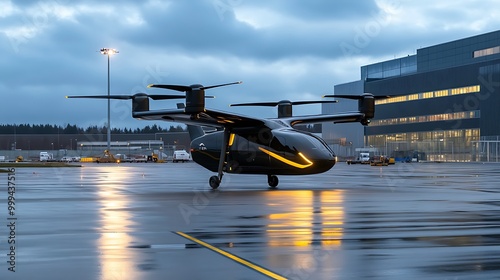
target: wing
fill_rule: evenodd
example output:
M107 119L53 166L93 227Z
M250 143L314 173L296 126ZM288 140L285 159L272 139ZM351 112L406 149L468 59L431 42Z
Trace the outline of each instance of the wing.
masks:
M181 123L192 125L216 127L229 127L233 128L238 127L249 127L264 125L265 120L232 113L216 110L206 109L202 112L195 115L185 112L183 108L179 109L174 109L160 110L133 112L133 117L138 119L149 120L160 120Z
M284 118L280 118L279 120L291 126L299 124L306 124L326 122L340 123L355 122L361 122L365 119L365 114L358 112L345 112L347 113L331 114L326 114L303 116L290 117Z

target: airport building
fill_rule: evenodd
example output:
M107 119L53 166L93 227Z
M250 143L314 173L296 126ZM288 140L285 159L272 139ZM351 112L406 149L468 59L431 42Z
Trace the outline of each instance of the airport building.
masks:
M401 159L436 161L500 161L500 123L500 30L489 33L419 49L415 55L390 60L362 66L360 80L342 84L335 85L333 93L358 95L364 92L372 93L375 97L391 96L390 98L377 100L375 116L370 125L365 127L358 124L323 124L323 136L336 150L340 156L353 156L356 148L375 148L381 153ZM357 110L357 102L341 99L339 104L325 104L322 109L324 114L352 110Z
M49 152L59 159L64 156L100 156L107 148L107 134L2 134L0 137L0 159L11 160L21 156L26 160L36 160L39 156L40 151ZM163 153L172 157L174 150L190 149L190 138L188 132L162 132L152 134L112 134L110 145L112 154L124 154L128 156L144 155L148 155L155 151Z

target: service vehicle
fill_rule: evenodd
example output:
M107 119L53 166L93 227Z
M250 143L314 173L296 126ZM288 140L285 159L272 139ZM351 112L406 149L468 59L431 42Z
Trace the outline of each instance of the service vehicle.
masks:
M356 158L355 160L349 160L348 159L347 164L369 164L370 162L370 154L367 152L360 152Z
M174 163L177 162L183 162L190 161L191 159L190 154L185 150L176 150L173 155L172 160Z
M54 157L52 153L46 152L40 152L39 160L42 162L43 162L46 161L44 162L53 161L54 159Z

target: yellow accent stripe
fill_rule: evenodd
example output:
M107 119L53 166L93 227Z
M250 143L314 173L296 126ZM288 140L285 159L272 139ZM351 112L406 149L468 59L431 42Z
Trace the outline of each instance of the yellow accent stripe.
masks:
M286 280L286 278L268 270L250 262L237 256L225 251L215 247L207 243L182 232L174 232L183 237L203 246L220 254L241 264L246 266L267 276L273 279L277 279Z
M267 150L261 147L259 147L259 150L280 161L291 166L292 166L303 169L304 168L306 168L314 164L301 153L299 152L298 154L309 164L300 164L287 159L277 154Z
M232 146L234 142L235 136L235 135L236 134L232 133L231 132L228 144L228 146Z

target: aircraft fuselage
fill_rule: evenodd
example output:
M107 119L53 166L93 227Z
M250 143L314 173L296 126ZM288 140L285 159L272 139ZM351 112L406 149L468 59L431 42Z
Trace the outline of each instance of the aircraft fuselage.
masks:
M324 140L312 134L287 127L270 128L269 126L240 128L231 130L230 140L227 151L225 173L279 175L302 175L322 173L332 168L335 163L335 154ZM191 153L194 161L209 170L217 173L224 133L220 130L194 139L191 143Z

